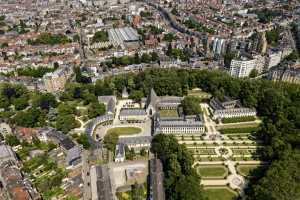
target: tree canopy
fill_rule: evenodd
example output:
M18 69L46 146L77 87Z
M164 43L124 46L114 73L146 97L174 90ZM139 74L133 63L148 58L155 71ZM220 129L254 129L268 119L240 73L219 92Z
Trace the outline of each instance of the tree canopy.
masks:
M182 100L181 104L183 108L183 111L185 115L197 115L201 113L202 112L201 109L200 105L201 99L198 98L193 96L188 96L183 99L185 100Z
M194 161L192 155L188 150L185 145L179 145L175 137L171 135L165 135L159 134L154 137L152 143L151 151L161 160L163 164L164 176L164 184L165 194L167 199L178 200L200 200L205 199L202 189L200 185L200 177L192 166Z

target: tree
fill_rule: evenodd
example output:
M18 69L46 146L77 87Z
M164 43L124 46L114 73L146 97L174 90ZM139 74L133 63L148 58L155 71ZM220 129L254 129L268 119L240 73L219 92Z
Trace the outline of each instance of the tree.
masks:
M131 190L131 194L132 200L143 200L145 199L144 195L143 186L138 184L139 183L135 183L132 187Z
M98 116L104 115L106 111L106 108L104 104L102 103L94 102L90 104L88 108L88 116L90 119L94 118Z
M255 69L254 69L250 72L249 76L250 78L254 78L258 76L258 71Z
M157 53L156 52L152 52L150 53L151 57L151 60L152 62L159 61L159 57Z
M66 103L60 103L58 107L57 108L59 115L71 115L76 113L76 107L73 105Z
M67 133L71 130L75 128L76 128L80 127L80 123L76 120L74 115L66 114L68 115L60 115L57 117L56 124L56 128L66 134Z
M104 137L104 144L107 149L113 152L115 151L115 148L119 138L118 134L114 133L109 133L111 134L106 134Z
M95 32L95 33L92 39L92 43L101 42L107 42L108 40L108 33L105 31L99 31Z
M41 127L45 125L45 113L43 113L41 109L33 107L25 111L18 112L14 117L13 120L18 126L27 127L32 127L30 128L37 127Z
M85 134L81 134L77 139L76 141L80 144L83 145L84 150L85 149L89 149L91 145L89 141L89 139L87 135Z
M5 138L6 145L7 143L8 145L13 147L19 145L20 143L20 142L16 135L7 135Z
M172 33L167 33L169 34L165 34L163 40L168 42L172 42L172 41L177 39L177 37Z
M28 98L24 96L25 97L19 97L21 98L14 99L13 103L15 107L16 110L23 110L27 107L29 106L28 99Z
M139 90L135 90L131 92L129 98L132 99L137 102L140 102L141 100L144 96L143 92Z
M299 182L300 176L300 170L299 166L300 162L300 151L290 151L288 152L284 152L284 157L280 160L274 161L270 166L266 174L263 178L259 180L257 184L254 185L253 189L254 195L249 199L253 199L278 200L286 200L295 199L299 198L300 194Z
M185 97L183 101L181 103L185 115L196 115L201 113L202 112L201 109L200 104L201 100L199 98L192 96L188 96L186 97Z
M41 107L39 108L49 110L51 107L54 108L57 106L57 102L55 96L53 94L49 93L44 93L46 94L39 94L33 99L33 103L32 103L34 107Z
M144 157L145 155L146 157L147 153L146 149L142 148L140 152L140 155Z
M143 53L141 57L141 62L144 63L149 63L151 60L151 56L149 54L145 53Z

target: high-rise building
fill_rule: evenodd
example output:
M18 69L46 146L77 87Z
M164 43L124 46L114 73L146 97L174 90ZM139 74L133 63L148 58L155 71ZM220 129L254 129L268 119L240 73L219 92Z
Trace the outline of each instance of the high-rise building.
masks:
M255 69L256 64L256 60L252 58L248 58L243 56L238 59L234 59L231 61L230 70L230 75L234 77L238 77L240 78L244 77L248 77L253 69Z

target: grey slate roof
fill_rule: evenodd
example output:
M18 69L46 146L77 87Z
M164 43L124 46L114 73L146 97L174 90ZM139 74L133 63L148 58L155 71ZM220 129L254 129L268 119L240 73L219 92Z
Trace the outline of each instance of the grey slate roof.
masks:
M156 94L153 88L151 88L150 93L147 98L147 103L146 101L147 108L150 104L154 109L156 106L157 101L158 103L159 98Z
M137 144L147 144L151 143L152 139L152 136L142 136L138 137L120 137L118 143L121 143L126 145Z
M120 114L118 115L123 116L130 116L143 115L147 115L146 111L143 109L121 109Z

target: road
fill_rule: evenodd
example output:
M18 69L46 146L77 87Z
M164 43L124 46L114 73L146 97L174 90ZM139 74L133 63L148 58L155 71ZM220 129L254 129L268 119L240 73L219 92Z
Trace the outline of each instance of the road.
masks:
M89 151L84 150L82 153L82 178L84 183L83 190L83 199L86 200L90 200L91 198L91 192L90 181L90 177L89 172L90 174L90 168L88 159L89 155Z

